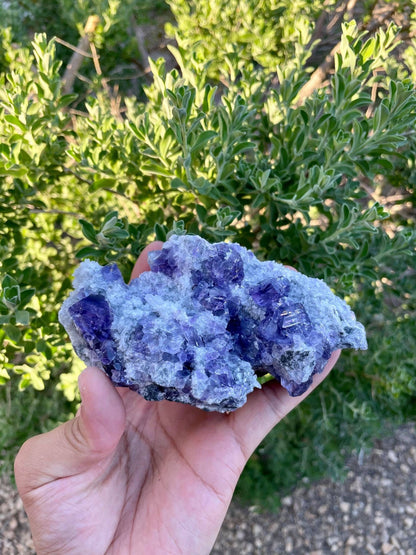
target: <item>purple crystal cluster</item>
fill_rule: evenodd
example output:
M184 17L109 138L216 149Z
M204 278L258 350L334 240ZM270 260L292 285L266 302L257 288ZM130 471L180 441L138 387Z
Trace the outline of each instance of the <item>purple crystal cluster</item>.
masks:
M340 348L367 348L364 329L346 303L334 295L323 281L307 277L272 261L261 262L249 251L237 244L225 243L211 244L197 236L172 236L159 251L151 252L148 257L151 271L144 273L126 285L116 265L105 266L89 261L83 262L74 274L74 291L62 306L59 317L69 334L76 351L85 363L102 368L116 385L130 387L148 400L167 400L187 403L206 410L224 412L235 410L246 402L247 394L260 385L256 377L269 373L276 377L292 396L300 395L311 386L313 375L322 372L333 351Z

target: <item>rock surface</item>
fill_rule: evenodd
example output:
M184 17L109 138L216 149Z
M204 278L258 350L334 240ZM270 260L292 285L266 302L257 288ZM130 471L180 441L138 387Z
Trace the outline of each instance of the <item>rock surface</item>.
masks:
M211 244L197 236L172 236L162 249L149 254L150 272L145 272L126 286L116 265L100 267L96 262L84 261L75 272L74 291L61 307L60 320L67 330L77 353L88 364L101 367L116 385L131 387L148 400L166 400L188 403L203 409L227 412L242 406L250 392L259 385L257 377L266 374L276 377L291 395L302 395L311 384L313 375L322 371L333 352L340 348L366 349L365 331L345 302L334 295L323 281L305 276L272 261L261 262L249 251L237 244L225 243Z
M211 555L280 555L284 554L299 555L382 555L416 555L416 485L413 478L416 471L416 432L414 424L408 424L396 430L392 436L376 442L374 449L366 456L361 453L349 461L347 479L342 483L334 483L328 480L322 480L311 485L299 486L282 499L282 505L277 515L272 513L261 513L255 507L245 508L233 502Z

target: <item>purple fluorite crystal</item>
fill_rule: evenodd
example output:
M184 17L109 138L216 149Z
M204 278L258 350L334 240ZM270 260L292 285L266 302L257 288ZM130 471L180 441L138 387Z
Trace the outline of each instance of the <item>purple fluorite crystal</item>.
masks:
M67 330L77 353L88 364L101 367L116 385L127 386L141 394L148 400L168 400L188 403L203 409L224 412L236 409L245 403L247 394L259 385L257 376L269 373L276 377L291 395L300 395L310 387L313 375L323 370L332 353L339 348L366 349L365 331L345 302L334 295L323 281L307 277L271 261L261 262L248 250L236 244L221 243L211 244L197 236L173 236L164 245L162 250L151 252L148 258L151 269L126 286L116 265L101 267L96 262L84 261L75 272L74 291L61 307L60 320Z

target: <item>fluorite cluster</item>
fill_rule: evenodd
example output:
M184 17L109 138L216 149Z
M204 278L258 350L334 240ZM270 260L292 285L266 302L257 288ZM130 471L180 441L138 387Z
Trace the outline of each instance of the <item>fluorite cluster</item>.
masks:
M197 236L174 236L164 244L162 250L151 252L148 257L151 269L126 285L116 265L101 266L93 261L83 261L74 274L74 290L62 306L59 317L68 332L77 353L86 364L101 367L117 386L126 386L138 392L147 400L167 400L187 403L206 410L224 412L235 410L244 404L249 393L259 386L258 376L271 373L292 396L303 394L311 384L313 375L322 371L334 350L347 347L366 349L365 331L345 302L334 295L323 281L308 277L271 261L260 262L251 252L235 243L211 244Z

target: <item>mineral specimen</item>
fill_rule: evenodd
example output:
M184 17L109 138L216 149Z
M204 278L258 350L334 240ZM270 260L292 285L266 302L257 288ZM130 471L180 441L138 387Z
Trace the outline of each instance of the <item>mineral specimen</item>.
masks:
M256 377L269 373L276 377L292 396L301 395L311 384L313 375L322 371L332 352L340 348L366 349L365 331L345 302L334 295L323 281L308 277L271 261L260 262L251 252L237 244L223 243L211 244L197 236L172 236L159 251L150 252L148 258L151 269L126 285L116 265L103 266L91 261L84 261L74 273L75 289L64 303L59 315L79 356L86 364L100 366L117 386L126 386L138 392L147 400L167 400L187 403L206 410L224 412L235 410L246 402L247 394L260 385Z

